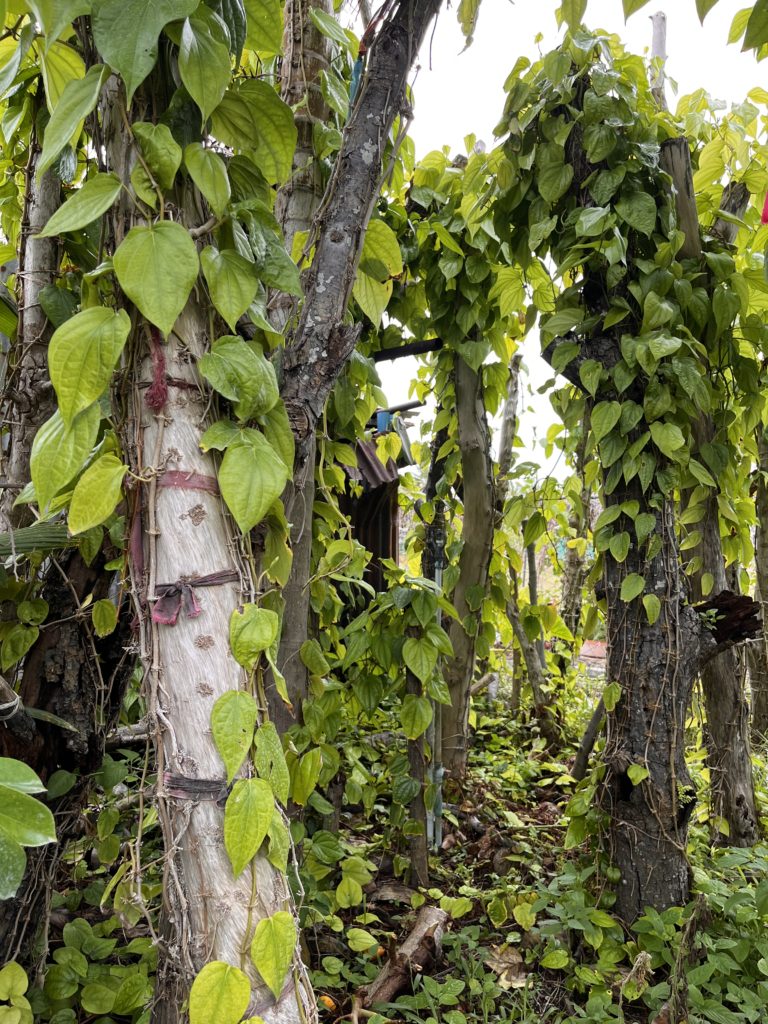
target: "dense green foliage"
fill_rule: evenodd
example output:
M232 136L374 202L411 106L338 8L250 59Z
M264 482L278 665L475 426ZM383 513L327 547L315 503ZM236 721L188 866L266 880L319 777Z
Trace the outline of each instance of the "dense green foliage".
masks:
M683 713L692 791L691 902L618 920L602 740L583 781L573 777L576 748L599 692L612 724L626 694L616 680L590 678L576 656L584 640L604 635L605 593L592 593L605 567L628 564L617 601L639 607L653 627L670 595L649 589L644 573L663 548L656 515L674 506L674 551L705 597L714 587L702 558L702 522L715 495L724 560L745 591L754 587L755 478L764 433L768 226L760 224L760 200L768 188L762 89L722 115L702 90L661 111L643 60L581 27L587 0L563 3L564 43L535 63L521 57L509 75L498 146L487 153L468 137L466 158L435 151L418 161L402 115L374 157L387 171L359 252L350 243L346 262L359 265L343 317L361 328L353 353L333 368L333 388L318 424L309 591L311 632L293 653L307 669L308 691L294 708L278 659L293 554L285 504L302 436L283 397L285 353L316 314L325 286L317 255L341 162L334 163L361 97L349 88L361 70L361 39L320 7L310 17L332 53L318 84L329 115L311 126L317 176L329 189L316 217L286 250L275 197L295 181L296 113L279 94L284 12L277 0L72 0L62 3L8 1L0 47L3 260L21 259L0 300L10 455L21 451L19 425L35 435L15 500L4 505L0 566L2 710L83 740L80 764L69 749L37 773L12 757L0 757L0 900L31 883L24 849L60 843L32 865L49 888L44 914L0 970L0 1022L148 1021L165 976L158 969L177 846L166 803L187 798L179 781L200 783L196 801L222 808L216 842L226 850L229 884L252 887L237 957L210 956L217 928L197 937L196 979L176 1009L193 1023L261 1021L299 993L306 963L325 1019L356 1018L366 991L424 906L440 907L448 922L442 955L368 1018L442 1023L631 1020L687 1012L690 1022L760 1022L768 1005L768 849L728 849L726 823L710 814L706 723L697 697ZM536 328L556 375L548 387L561 422L546 434L568 472L539 482L537 466L500 451L482 496L492 538L485 575L463 593L461 557L479 505L460 416L459 366L472 369L479 426L508 409L516 359ZM374 357L414 341L433 349L419 360L412 392L429 405L397 498L406 527L401 563L382 559L383 591L370 587L368 553L352 527L360 453L376 409L386 405ZM221 528L236 569L157 585L155 495L161 485L219 494L229 514ZM72 620L83 630L83 663L101 667L113 641L122 668L76 722L35 707L26 671L49 630ZM193 750L188 774L172 774L163 687L180 690L215 641L225 642L240 683L216 698L200 746L215 746L221 778L199 778ZM500 689L473 699L469 767L445 781L437 756L455 635L471 637L468 677ZM189 469L184 482L161 483L170 466L141 460L141 429L165 430L169 387L205 398L186 424L216 478ZM162 632L203 614L194 590L238 582L225 637L196 636L191 657L160 667ZM691 255L659 149L678 136L688 141L701 235ZM765 55L768 19L761 2L736 16L731 36ZM561 605L569 552L579 561L576 620ZM29 362L44 336L46 385L20 401L16 389L36 379ZM289 886L274 906L257 891L255 863ZM724 184L740 181L754 198L736 213L722 212ZM297 722L281 733L265 714L272 687ZM33 198L54 188L56 210L30 235ZM402 452L397 432L377 434L378 459L389 468ZM414 881L415 850L433 837L427 885ZM650 786L654 764L625 765L630 787ZM188 380L166 376L166 351L191 368ZM70 569L76 558L94 577L79 595ZM458 16L469 38L479 5L464 1ZM57 266L34 266L35 246L49 244ZM609 362L599 353L604 338L620 339L620 357ZM767 769L758 748L753 757L760 802ZM290 304L287 327L276 328L275 296ZM44 316L41 338L25 334L34 307ZM52 608L63 578L71 609ZM697 0L702 19L717 0ZM623 0L627 16L645 4Z

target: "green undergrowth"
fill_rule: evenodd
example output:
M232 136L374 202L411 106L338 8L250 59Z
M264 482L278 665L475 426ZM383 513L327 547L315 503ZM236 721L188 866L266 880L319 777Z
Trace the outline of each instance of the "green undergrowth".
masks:
M736 850L711 844L704 794L708 781L697 728L691 723L691 767L700 794L689 843L694 898L688 906L659 913L650 909L629 931L611 914L618 871L594 853L604 820L591 801L600 784L599 748L592 773L578 788L569 773L574 750L566 740L558 754L548 751L533 722L511 725L501 703L485 705L479 713L470 770L462 789L446 791L443 850L431 858L432 888L410 890L392 869L405 863L389 825L393 810L382 797L367 811L362 807L343 812L336 837L306 821L304 870L314 980L327 1021L351 1011L354 993L378 974L390 951L409 931L424 901L444 907L451 917L440 963L413 978L412 990L379 1010L374 1024L390 1019L441 1024L500 1021L533 1022L621 1021L646 1024L672 997L688 998L690 1024L736 1024L763 1021L768 1010L768 846ZM350 888L343 881L364 865L361 901L344 907ZM756 758L759 797L765 776L764 761Z
M592 773L577 786L571 775L576 738L590 710L582 679L568 681L570 717L560 723L561 745L555 751L526 714L512 723L504 700L479 703L468 775L461 786L445 786L441 852L432 854L430 887L419 889L409 883L408 841L414 830L392 780L402 777L405 748L398 739L359 732L354 743L342 732L338 740L339 771L320 786L294 823L305 958L311 967L322 1021L335 1021L353 1011L356 992L376 977L425 904L443 907L450 919L439 960L413 976L410 988L366 1020L466 1024L506 1021L522 1024L620 1021L646 1024L674 994L688 1000L690 1024L757 1024L765 1019L768 1005L768 846L737 850L711 843L705 796L708 780L698 727L690 723L691 770L700 795L688 842L694 898L687 907L647 913L628 931L611 915L619 872L595 853L604 820L593 799L600 789L600 748L594 753ZM0 971L0 1021L115 1024L148 1022L157 961L156 943L162 864L157 814L151 803L152 767L136 749L111 751L93 782L91 805L58 864L41 985L27 983L15 968ZM759 751L755 763L758 796L765 804L766 763Z

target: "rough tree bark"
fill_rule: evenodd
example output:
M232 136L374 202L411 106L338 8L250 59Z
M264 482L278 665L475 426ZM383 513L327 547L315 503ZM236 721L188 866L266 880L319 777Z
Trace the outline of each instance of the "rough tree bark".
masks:
M328 110L320 86L320 74L330 65L329 41L316 27L310 16L312 9L331 14L329 0L313 0L303 3L298 0L288 0L285 9L284 56L281 73L281 94L284 101L295 110L297 141L291 178L277 193L275 214L283 230L287 249L291 253L297 233L308 233L324 189L319 164L314 155L313 138L314 122L327 120ZM308 442L308 466L302 480L289 483L283 498L288 521L291 525L290 541L293 558L289 578L283 590L285 605L277 663L284 677L293 708L293 716L272 686L267 689L270 716L281 733L301 717L302 703L308 693L308 673L298 653L308 637L310 606L309 580L311 572L315 437ZM296 303L290 296L277 294L273 301L272 320L283 329L289 322Z
M587 572L585 555L581 554L577 546L569 544L566 548L560 607L560 615L564 623L575 638L578 634L581 617L583 588ZM572 499L571 510L569 517L569 539L576 540L586 538L589 524L591 490L585 483L584 469L587 435L586 429L578 443L575 454L575 472L581 481L581 486L578 498ZM570 644L572 654L574 645Z
M758 461L754 496L757 524L755 535L755 571L756 577L755 598L761 606L762 627L758 636L748 647L748 659L752 709L752 739L754 743L764 743L768 735L768 440L765 429L761 425L757 431Z
M12 507L18 493L29 479L29 464L32 442L39 426L52 415L57 406L48 371L47 352L52 329L39 302L40 290L54 281L58 268L58 239L36 237L60 205L60 182L51 170L38 177L36 168L40 152L34 134L30 144L30 156L26 174L26 199L19 257L19 297L17 338L8 357L8 366L2 399L2 416L9 433L3 440L1 476L7 481L0 495L0 529L5 531L31 521L28 506Z
M755 802L749 728L749 709L744 690L744 675L735 650L727 650L711 660L702 670L701 676L705 702L707 761L710 772L710 798L713 817L727 825L727 830L721 830L719 821L713 821L713 830L719 841L729 846L746 847L753 845L759 837L758 817ZM713 578L712 593L716 594L728 589L721 539L717 494L711 489L704 503L704 515L697 527L701 532L701 541L690 553L701 558L701 569L691 579L694 600L703 601L702 578L705 573ZM699 446L714 439L714 428L708 417L698 425L697 438Z
M281 392L297 443L294 481L300 482L311 467L313 432L332 387L359 337L359 328L343 324L370 215L379 190L385 146L397 116L404 111L407 77L430 22L440 8L440 0L400 0L381 28L369 50L367 72L345 132L335 168L315 220L315 257L303 281L305 296L298 324L286 347Z
M455 364L455 388L459 446L461 455L463 494L462 548L459 560L459 578L451 599L459 617L451 621L449 634L455 655L446 660L444 676L451 696L451 705L444 708L442 716L442 749L444 766L456 779L465 773L468 751L468 726L471 683L475 660L476 633L479 623L479 611L469 608L468 594L486 587L493 542L495 507L493 466L481 378L457 353Z
M758 840L759 826L755 801L750 742L749 708L744 691L745 678L737 653L730 649L716 658L701 671L706 717L706 740L711 780L711 800L713 815L727 824L727 834L718 836L724 844L740 847L752 846ZM717 494L711 490L705 501L704 515L700 523L701 542L691 553L701 557L701 569L692 578L692 590L696 600L703 600L702 577L707 572L713 577L712 593L729 589L722 547ZM724 191L720 208L741 218L749 201L749 191L743 183L731 182ZM715 440L714 423L709 416L702 415L694 430L698 448ZM713 230L727 243L734 242L737 226L721 218L716 221Z

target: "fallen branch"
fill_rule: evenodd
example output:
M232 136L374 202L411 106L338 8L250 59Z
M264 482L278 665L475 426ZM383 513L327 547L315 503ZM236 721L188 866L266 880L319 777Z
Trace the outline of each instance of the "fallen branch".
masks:
M439 958L442 939L448 920L448 914L440 908L425 906L418 913L413 929L405 940L395 951L378 976L368 985L359 990L357 998L361 1007L392 1002L396 996L410 985L413 975L424 971Z

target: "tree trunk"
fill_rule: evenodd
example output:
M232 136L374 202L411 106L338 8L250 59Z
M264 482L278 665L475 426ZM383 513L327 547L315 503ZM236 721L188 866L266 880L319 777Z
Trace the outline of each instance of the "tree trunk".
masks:
M446 661L445 678L451 697L451 706L444 708L442 718L442 740L443 762L455 779L465 773L468 750L468 726L471 682L475 659L475 640L480 618L479 609L471 610L467 595L485 590L492 550L495 508L493 466L489 448L489 435L483 397L482 378L457 354L455 365L455 389L463 488L462 548L459 560L459 577L452 598L459 619L450 621L449 634L455 655Z
M39 302L40 291L54 281L58 268L58 239L36 237L60 205L60 182L51 170L38 177L36 170L40 150L33 136L30 146L30 158L26 174L26 206L19 253L19 315L16 341L8 355L8 363L2 399L3 420L10 432L3 439L3 465L0 474L7 481L0 494L0 531L24 525L30 520L28 505L13 510L13 504L19 492L30 479L29 466L32 442L39 426L52 415L56 407L55 395L50 380L47 361L48 343L52 330Z
M755 571L756 577L755 598L761 606L762 627L756 640L747 647L752 708L752 739L754 743L764 743L768 734L768 439L762 426L757 429L758 455L759 459L754 498L757 521L755 537Z
M407 741L407 747L411 777L420 786L410 805L410 818L422 827L419 834L409 836L410 858L410 884L425 888L429 886L429 868L427 834L427 814L425 802L425 793L427 782L427 766L425 738L423 734L416 739ZM420 680L411 672L406 669L406 693L421 696L422 688Z
M727 846L750 847L757 841L759 828L755 802L749 732L749 708L744 691L744 676L736 651L730 648L713 659L703 668L701 673L705 703L707 760L710 778L713 830L717 838ZM690 553L701 558L701 568L691 579L694 600L704 600L701 584L703 574L708 573L713 577L712 592L716 594L728 589L720 533L720 524L716 491L710 489L704 503L704 515L697 527L701 532L701 541ZM700 422L697 432L699 445L714 440L714 431L710 420Z
M711 652L716 644L693 607L685 603L685 586L680 572L672 506L668 501L660 512L651 507L637 484L614 491L608 504L638 500L641 512L655 514L662 549L652 560L635 544L622 564L605 552L608 651L607 678L620 684L623 693L613 713L607 715L607 738L603 757L607 768L606 797L610 815L610 850L622 877L618 887L616 913L629 924L651 906L660 911L674 905L684 905L690 896L686 841L689 821L696 799L685 762L685 720L692 687L699 670L702 652ZM645 593L657 596L662 604L659 618L651 625L640 596L627 604L620 598L621 583L631 572L645 577ZM633 784L628 770L633 766L648 773L647 777Z
M578 547L569 544L566 548L565 563L562 580L562 590L560 606L560 615L564 623L574 637L578 636L581 617L584 582L587 574L585 555L580 553ZM584 468L587 434L588 430L584 429L575 452L575 472L581 482L579 497L572 501L569 519L569 540L580 540L586 538L588 532L591 492L585 483ZM572 653L575 645L570 644Z
M212 958L240 967L249 975L253 993L248 1015L259 1015L270 1024L292 1024L302 1018L314 1019L314 1003L297 950L292 971L277 1004L246 955L255 925L263 918L292 906L286 877L269 863L262 849L236 880L222 840L226 783L222 763L213 741L210 725L212 706L224 693L246 687L245 674L231 655L228 640L230 615L253 594L247 567L233 559L238 547L215 486L216 468L213 457L200 451L207 397L194 365L209 347L207 314L190 302L164 346L170 393L163 409L156 416L144 405L142 385L152 382L151 362L146 359L133 389L133 418L126 423L125 442L133 473L144 478L143 541L132 543L130 559L134 601L141 623L141 655L145 669L149 719L153 726L157 760L157 803L167 851L165 903L168 940L161 952L156 1020L167 1022L182 1020L181 1007L197 972ZM222 573L222 582L200 592L201 615L194 618L181 614L174 626L153 623L150 612L160 585ZM173 479L163 485L163 466L174 471Z
M300 485L312 465L314 429L333 386L359 337L359 328L342 324L350 297L369 219L379 190L385 144L403 105L408 75L430 23L440 7L440 0L400 0L381 28L369 52L367 73L345 131L341 149L318 215L314 260L303 280L305 295L300 318L293 337L288 340L284 357L281 393L297 443L294 482Z
M295 112L297 139L291 179L278 190L275 206L275 215L283 230L287 249L291 253L297 234L310 232L314 214L324 192L319 163L314 156L313 137L314 122L327 120L328 110L320 88L321 73L329 66L329 41L316 27L310 16L312 10L331 14L329 0L312 0L306 3L289 0L285 8L284 55L281 72L281 97ZM292 714L272 685L267 690L270 718L281 733L301 719L303 702L308 694L308 672L298 653L309 634L311 557L312 553L315 445L314 436L308 442L308 467L301 480L289 484L283 497L287 518L290 524L290 541L293 557L289 577L283 591L285 606L277 663L284 677L293 709ZM282 329L288 325L295 308L295 298L279 293L273 300L273 321Z
M268 861L264 845L236 879L223 841L224 809L228 790L223 765L213 740L210 717L215 702L226 693L247 688L246 676L231 654L228 629L233 611L255 596L251 565L240 559L237 536L219 495L215 458L198 445L207 424L208 392L196 365L211 346L209 311L190 300L162 347L167 396L161 409L153 413L144 399L155 378L154 362L138 328L133 334L121 429L124 457L138 483L128 555L134 605L139 624L145 693L156 759L156 804L166 850L155 1020L160 1024L176 1024L185 1019L184 1006L196 974L212 959L243 969L252 985L248 1016L258 1015L268 1024L294 1024L317 1019L316 1005L297 944L292 965L279 998L275 1000L247 953L257 923L279 910L292 910L293 902L285 875ZM127 181L134 154L119 112L120 86L111 78L101 96L102 129L109 167ZM162 584L176 584L216 574L219 583L195 591L200 615L181 611L174 626L153 621L152 613ZM131 212L120 205L113 210L112 241L117 247L131 224ZM180 207L179 222L199 215ZM249 776L252 766L246 760L239 774ZM150 350L161 343L150 333Z

